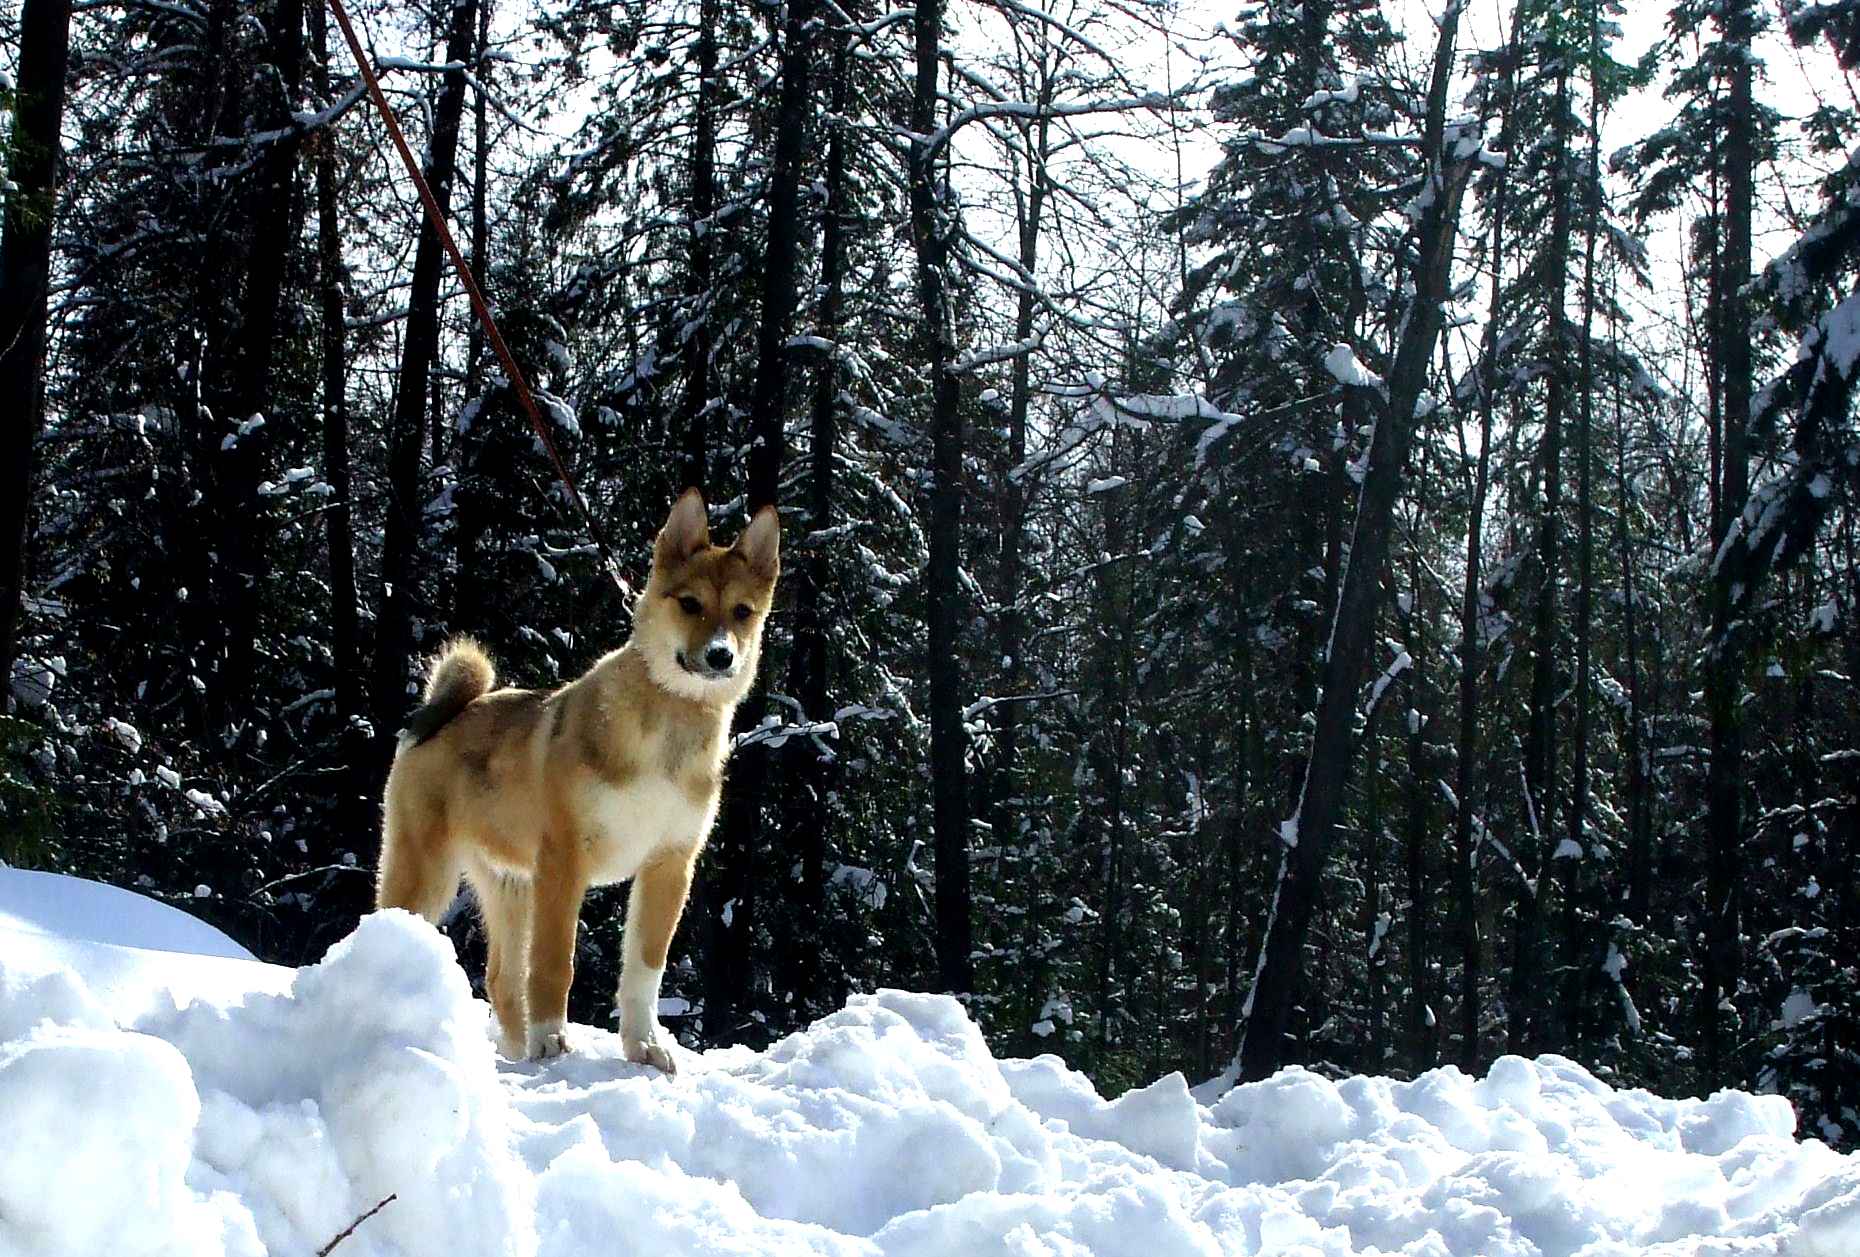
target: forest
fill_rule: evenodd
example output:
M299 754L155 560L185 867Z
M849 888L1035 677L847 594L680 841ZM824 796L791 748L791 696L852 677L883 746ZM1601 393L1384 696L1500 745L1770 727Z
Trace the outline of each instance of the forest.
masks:
M1560 1052L1617 1084L1702 1095L1732 1084L1789 1096L1808 1135L1860 1148L1860 438L1852 398L1860 361L1860 0L1302 0L927 0L896 10L852 0L347 1L361 41L574 480L564 486L491 349L323 0L0 0L0 677L0 860L133 886L209 919L269 961L311 962L371 908L383 778L426 658L455 633L475 635L512 685L557 686L624 641L655 531L680 488L701 486L724 534L766 502L783 512L784 582L661 1009L687 1045L766 1044L880 985L960 993L998 1053L1057 1053L1109 1095L1168 1070L1261 1079L1280 1066L1395 1075ZM626 892L602 890L582 917L574 1017L607 1024ZM476 977L484 944L468 910L447 925Z

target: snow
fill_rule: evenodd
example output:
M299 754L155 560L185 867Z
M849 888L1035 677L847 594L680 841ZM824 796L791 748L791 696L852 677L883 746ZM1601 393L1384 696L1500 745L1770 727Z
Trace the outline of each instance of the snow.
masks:
M1361 362L1348 344L1338 342L1324 357L1323 364L1328 371L1341 385L1369 388L1378 387L1382 384L1382 379Z
M1611 1088L1565 1058L1501 1058L1481 1080L1446 1067L1408 1082L1366 1076L1333 1082L1295 1067L1252 1085L1195 1089L1174 1073L1109 1101L1055 1056L998 1061L961 1005L948 997L891 991L855 996L845 1008L764 1050L680 1051L676 1078L623 1062L615 1035L577 1026L576 1053L541 1065L497 1060L486 1017L443 935L405 913L374 914L316 965L293 971L254 963L210 928L126 892L0 869L5 929L43 942L39 952L0 951L0 1254L312 1254L378 1204L336 1250L343 1257L612 1254L1060 1255L1408 1254L1412 1257L1697 1257L1725 1253L1828 1257L1860 1251L1860 1160L1796 1138L1787 1100L1732 1092L1688 1101ZM115 978L93 947L133 956L145 987L191 986L197 998L128 1009L98 996ZM203 964L221 965L214 990L200 982Z
M157 1003L169 1006L199 998L227 999L254 990L281 992L289 987L292 970L257 963L250 953L216 929L186 913L139 894L91 882L0 866L0 1041L16 1033L9 1016L10 984L30 975L82 975L83 1000L121 1021L133 1020ZM55 1004L65 997L54 991L46 996Z

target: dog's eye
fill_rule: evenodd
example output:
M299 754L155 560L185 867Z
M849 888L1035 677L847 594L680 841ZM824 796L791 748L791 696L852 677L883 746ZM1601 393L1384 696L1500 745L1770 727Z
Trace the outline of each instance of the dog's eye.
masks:
M703 609L701 601L692 595L683 595L679 597L680 607L686 614L695 616L701 614Z
M747 604L738 604L734 609L734 616L737 621L746 621L752 616L752 608Z

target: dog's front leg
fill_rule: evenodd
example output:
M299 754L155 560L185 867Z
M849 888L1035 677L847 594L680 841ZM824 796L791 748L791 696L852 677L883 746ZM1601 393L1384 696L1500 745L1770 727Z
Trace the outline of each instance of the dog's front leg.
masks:
M669 1049L670 1038L661 1030L657 1018L658 995L671 941L682 912L690 886L695 852L675 851L656 856L637 873L631 889L623 955L623 968L618 996L623 1046L628 1061L653 1065L668 1074L675 1073L675 1063Z

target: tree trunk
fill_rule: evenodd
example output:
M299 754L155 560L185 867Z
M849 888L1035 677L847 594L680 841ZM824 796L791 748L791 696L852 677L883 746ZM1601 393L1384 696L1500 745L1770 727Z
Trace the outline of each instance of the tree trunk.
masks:
M456 483L452 520L456 569L451 591L449 626L453 631L479 629L489 601L481 580L479 545L489 524L474 457L474 440L459 432L449 452ZM488 94L491 89L492 62L487 58L491 0L479 0L478 56L474 70L484 90L473 92L474 137L470 233L470 265L473 278L482 293L486 290L488 250ZM473 317L468 324L463 398L484 407L486 337L481 321Z
M717 92L717 31L721 21L721 0L701 0L697 44L698 80L691 159L691 234L688 256L690 303L681 354L684 383L677 428L682 445L681 487L705 489L708 481L709 417L714 387L711 358L713 351L712 318L716 200Z
M784 451L790 328L798 301L799 174L809 115L813 1L791 0L782 37L781 78L772 169L768 191L769 234L762 275L757 365L749 418L747 506L750 513L778 502ZM732 920L724 926L728 979L736 984L735 992L722 996L725 1008L745 1001L750 989L750 964L758 882L749 870L762 845L762 802L771 777L770 748L762 744L740 748L733 757L718 860L724 881L734 887ZM767 712L766 690L759 682L736 714L738 730L756 728Z
M1599 136L1600 85L1592 72L1589 118L1590 159L1583 192L1585 203L1585 247L1582 301L1583 315L1577 376L1581 389L1577 436L1577 553L1578 579L1576 603L1576 709L1571 761L1572 786L1567 838L1575 848L1565 879L1563 946L1562 1042L1566 1050L1580 1054L1585 1030L1589 967L1584 929L1584 903L1590 845L1587 831L1590 806L1589 744L1591 731L1593 566L1592 436L1594 404L1593 359L1594 271L1600 207ZM1599 66L1599 1L1590 0L1590 63Z
M1459 620L1458 661L1458 727L1456 747L1456 796L1452 885L1455 902L1455 930L1461 966L1459 1066L1468 1073L1476 1072L1480 1058L1482 954L1476 893L1478 852L1482 836L1474 833L1474 794L1478 787L1479 699L1482 647L1481 637L1483 529L1489 487L1494 409L1498 387L1497 362L1504 290L1505 231L1509 206L1510 174L1508 167L1496 175L1490 250L1491 282L1478 371L1480 440L1468 516L1465 569ZM1499 143L1500 151L1512 152L1518 41L1515 15L1507 49Z
M343 728L338 736L341 756L346 769L342 815L358 826L364 823L370 789L358 774L362 757L355 722L366 711L353 536L353 498L349 445L344 280L335 160L331 137L325 135L315 147L313 166L318 227L318 296L320 331L324 476L334 493L324 513L330 585L331 638L335 673L336 709ZM327 14L323 3L309 5L313 81L319 104L327 104L330 94Z
M1551 883L1556 786L1556 649L1562 482L1561 456L1568 376L1565 364L1566 293L1570 220L1566 109L1567 69L1559 71L1555 99L1551 192L1553 199L1546 278L1548 370L1542 456L1544 504L1537 537L1538 583L1532 634L1532 659L1524 769L1529 834L1524 863L1536 872L1521 889L1515 926L1513 965L1508 1000L1508 1045L1511 1052L1530 1056L1541 1044L1543 1007L1541 942L1543 906Z
M1381 789L1383 775L1379 763L1378 727L1383 709L1379 703L1370 711L1363 730L1366 765L1364 816L1362 827L1364 878L1362 930L1367 950L1366 967L1368 1018L1365 1036L1366 1054L1359 1065L1363 1073L1380 1072L1386 1057L1386 987L1388 972L1388 931L1381 927L1383 870L1381 858L1386 836L1383 819Z
M483 89L473 93L473 148L470 235L470 265L474 281L483 292L486 282L488 247L488 95L492 85L493 62L487 58L492 0L479 0L477 56L474 71ZM473 317L468 324L465 396L468 400L477 397L482 386L485 334L481 321Z
M1626 914L1633 923L1643 925L1648 921L1651 892L1652 846L1651 806L1639 646L1639 608L1628 520L1633 500L1627 474L1628 449L1626 416L1622 407L1619 372L1615 381L1616 439L1616 544L1620 555L1623 596L1623 631L1628 700L1627 725L1624 737L1624 755L1628 768L1629 852Z
M1437 1019L1433 1014L1428 940L1432 880L1427 876L1426 841L1431 823L1432 782L1428 765L1422 712L1424 660L1430 657L1417 601L1417 614L1411 617L1415 632L1408 644L1414 662L1407 675L1411 707L1407 715L1407 758L1408 768L1407 831L1404 843L1406 886L1409 904L1407 957L1410 976L1408 1011L1408 1046L1412 1068L1417 1071L1434 1067L1436 1054L1434 1048ZM1409 591L1418 600L1419 572L1417 564L1411 566Z
M1316 908L1325 859L1333 841L1351 755L1357 695L1372 648L1395 507L1415 427L1415 412L1441 325L1449 285L1461 197L1470 171L1462 161L1447 157L1445 115L1459 11L1450 7L1442 20L1430 87L1424 152L1435 193L1417 222L1414 292L1403 319L1385 398L1374 430L1324 673L1316 727L1298 810L1285 829L1286 845L1239 1053L1240 1076L1246 1081L1266 1077L1282 1064L1285 1038L1300 985L1304 943Z
M808 527L817 532L832 526L834 469L843 405L844 374L838 340L845 293L846 247L850 216L847 200L845 115L850 91L850 35L842 30L837 37L831 65L830 135L826 159L821 255L822 296L815 328L817 336L833 345L818 366L810 412L810 444L805 497ZM790 741L790 773L795 788L788 804L791 845L801 867L800 919L817 925L825 919L825 857L829 819L827 799L834 758L807 738ZM824 605L829 576L826 546L809 545L796 567L791 685L806 720L823 721L831 718L829 643ZM824 941L815 930L807 939L796 937L785 950L788 956L787 990L836 1008L844 992L821 989L820 952Z
M15 116L4 172L17 187L4 196L4 218L0 225L0 465L7 480L0 488L0 711L8 705L25 589L28 520L37 443L45 418L45 366L52 229L69 49L70 0L24 0L20 15L20 41Z
M384 604L377 634L374 697L379 765L384 770L409 703L409 675L417 645L415 627L418 551L423 531L421 463L427 384L438 353L442 248L435 226L422 214L389 436L388 498L383 549ZM443 214L450 206L467 81L463 72L446 73L436 101L424 175ZM446 61L464 64L470 59L476 28L476 0L462 0L450 12Z
M1011 695L1022 692L1027 674L1024 659L1024 615L1021 604L1025 591L1023 557L1027 485L1017 471L1026 460L1028 422L1031 400L1031 353L1022 352L1014 360L1010 383L1007 453L1009 472L1002 485L999 568L1001 615L997 626L1003 690ZM1045 165L1050 149L1050 120L1043 117L1026 129L1029 151L1027 192L1018 206L1018 261L1028 284L1018 295L1014 335L1016 344L1027 345L1034 334L1035 298L1030 286L1037 263L1049 178ZM997 706L996 747L992 817L996 840L1006 845L1015 833L1018 819L1015 800L1020 797L1020 704L1008 703ZM1051 103L1052 87L1047 65L1042 63L1037 105L1044 110Z
M1740 857L1743 817L1744 736L1741 711L1746 635L1739 619L1737 571L1722 563L1714 567L1710 586L1711 616L1706 678L1706 700L1712 747L1706 789L1708 850L1703 1001L1704 1084L1727 1084L1742 1075L1735 1067L1731 1029L1719 1008L1736 997L1740 963ZM1724 151L1727 198L1719 296L1724 406L1718 517L1713 533L1714 553L1721 553L1748 496L1748 445L1752 396L1752 365L1744 289L1750 278L1754 154L1750 49L1754 19L1748 0L1741 0L1722 14L1722 38L1734 47Z
M945 276L952 227L943 219L949 213L927 137L935 133L943 1L925 0L914 10L915 66L909 158L910 223L922 317L918 347L930 390L929 429L932 447L932 475L926 588L935 871L935 935L939 980L945 991L966 992L972 987L968 785L966 773L966 733L962 721L962 670L956 647L961 617L960 536L964 437L957 379L950 369L954 351Z
M267 565L258 489L265 476L268 449L278 441L274 427L283 420L272 400L272 364L277 359L279 311L294 232L292 218L299 140L295 135L270 141L258 159L258 184L247 249L248 259L231 387L220 417L238 424L263 416L266 426L238 436L216 454L217 503L222 514L218 542L224 562L218 611L226 625L226 654L213 697L222 722L241 718L252 709L262 596L259 586ZM270 16L271 60L278 72L280 90L264 90L254 109L256 120L265 130L288 131L299 103L302 74L303 0L280 0Z

